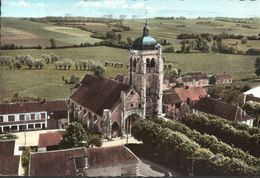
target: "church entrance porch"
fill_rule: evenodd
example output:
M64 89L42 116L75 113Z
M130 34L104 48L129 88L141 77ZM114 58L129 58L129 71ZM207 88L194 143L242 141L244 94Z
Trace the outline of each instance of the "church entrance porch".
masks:
M119 137L121 134L121 132L119 124L116 122L115 121L112 125L111 137L114 138Z
M131 115L127 117L125 121L125 127L124 125L125 129L124 127L125 131L125 134L130 134L131 136L132 132L132 127L135 123L140 117L137 115Z

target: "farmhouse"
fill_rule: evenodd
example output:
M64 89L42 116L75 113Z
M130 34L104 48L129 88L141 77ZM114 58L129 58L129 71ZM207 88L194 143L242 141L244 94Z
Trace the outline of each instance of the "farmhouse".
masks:
M163 97L163 111L165 112L166 116L167 117L175 119L180 119L183 114L187 112L190 112L191 107L202 98L207 97L208 94L207 93L206 89L205 89L201 87L183 87L181 88L175 88L173 92L169 93L166 93Z
M218 84L216 85L221 84L225 84L232 83L232 75L227 73L224 73L220 74L214 74L214 75L210 77L210 84Z
M127 133L131 133L131 128L134 122L141 117L144 118L149 118L162 113L162 99L163 95L162 91L163 79L163 69L162 50L161 46L153 37L149 36L149 28L146 22L143 31L143 35L135 40L130 51L130 58L128 82L127 84L101 77L96 76L86 75L81 82L79 87L70 97L68 102L70 107L70 111L79 121L88 126L101 133L106 137L114 137L121 136Z
M84 147L71 149L52 151L31 153L30 157L29 176L134 176L138 175L138 160L136 156L127 148L123 146L115 146L111 147L89 148Z
M253 126L253 120L256 119L250 116L244 111L239 107L231 104L226 103L210 98L204 98L202 99L194 105L192 109L194 113L202 112L215 115L220 117L231 121L235 121L240 122L246 124L251 127Z
M12 103L8 103L0 104L0 133L12 131L14 132L17 131L31 130L38 129L46 129L44 128L52 129L60 127L67 124L69 117L68 111L68 107L65 101L61 100L51 101L47 101L42 101L30 102Z
M189 86L193 87L206 86L209 84L209 80L206 74L200 73L201 72L197 73L192 73L192 74L187 76L179 77L177 80L178 83L183 85L184 86Z

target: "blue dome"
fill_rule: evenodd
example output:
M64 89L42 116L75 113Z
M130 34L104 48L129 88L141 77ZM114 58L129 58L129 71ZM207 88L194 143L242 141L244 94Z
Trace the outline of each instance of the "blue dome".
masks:
M155 44L156 46L157 42L153 37L149 36L144 36L137 38L134 42L132 48L132 49L137 50L148 50L155 49Z
M157 42L153 37L149 36L149 28L147 24L147 21L143 29L143 36L140 37L135 40L133 44L132 49L137 50L148 50L155 49L155 44L156 46Z

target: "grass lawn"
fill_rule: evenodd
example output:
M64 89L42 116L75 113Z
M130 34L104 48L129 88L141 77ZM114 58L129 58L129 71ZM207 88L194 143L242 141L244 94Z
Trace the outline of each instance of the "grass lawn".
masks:
M2 23L2 44L11 44L27 46L35 46L40 45L44 47L50 45L49 39L53 38L57 41L57 46L68 45L79 44L88 42L93 43L101 40L93 38L90 37L91 33L86 31L80 30L76 28L62 27L50 24L44 23L33 22L29 20L24 19L12 18L3 18Z
M71 70L56 70L54 64L49 64L41 70L31 70L24 68L21 70L10 70L5 67L0 67L0 99L7 98L18 92L22 95L31 96L42 97L50 99L55 99L67 97L70 93L70 85L66 84L62 80L62 76L68 78L72 75L82 78L88 71L77 71L73 65ZM210 74L224 72L228 72L232 74L235 79L241 79L255 76L254 72L255 56L247 56L209 53L189 54L185 54L165 53L162 55L166 57L166 63L170 62L173 63L175 68L180 68L183 72L198 71L202 71ZM111 78L117 74L128 74L126 67L129 61L129 51L127 50L105 47L90 47L88 48L77 48L57 49L39 50L35 49L23 50L5 50L1 51L1 55L9 55L14 56L20 54L30 54L35 58L39 57L42 53L54 53L62 58L81 59L100 61L103 64L105 60L119 62L125 64L123 68L117 68L107 67L106 76ZM255 86L256 82L246 82Z

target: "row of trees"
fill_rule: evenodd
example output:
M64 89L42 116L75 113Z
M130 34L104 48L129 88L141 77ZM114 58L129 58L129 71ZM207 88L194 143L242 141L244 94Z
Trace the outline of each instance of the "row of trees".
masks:
M205 115L199 114L190 114L182 118L182 122L189 127L198 131L201 133L205 133L216 136L218 138L224 142L230 145L241 148L245 151L247 151L254 156L259 157L260 155L259 149L260 147L260 134L251 135L246 131L238 130L231 126L220 120L212 119L208 119Z
M120 63L112 61L105 61L104 64L104 66L109 66L114 67L123 68L124 64L122 63ZM128 68L128 67L127 66L127 68Z
M242 176L249 175L255 175L259 174L256 170L250 167L239 160L235 158L226 157L221 154L214 154L210 151L201 147L195 142L191 140L183 134L171 130L167 128L162 128L160 125L148 120L142 119L135 124L132 129L133 136L137 139L143 141L144 144L152 147L156 147L160 155L165 158L175 161L182 165L186 169L190 167L192 158L196 160L196 163L194 167L194 171L195 175L223 175L227 176L234 175Z
M179 122L171 121L165 121L162 119L155 119L154 122L158 124L162 127L171 129L171 130L179 132L185 135L192 140L198 143L201 147L206 148L207 148L215 154L219 153L230 158L234 158L238 159L243 162L244 162L250 166L251 166L255 167L260 166L260 160L243 151L240 149L232 147L229 145L219 140L214 136L206 134L201 134L195 130L191 130L190 128Z
M256 127L251 127L247 125L236 121L232 121L221 118L214 115L208 114L204 114L207 118L213 120L217 120L222 121L222 122L230 125L236 129L239 130L249 132L247 133L251 135L260 134L260 129ZM249 115L256 117L260 116L260 104L253 102L249 101L251 102L246 103L243 107Z
M32 56L28 55L17 55L16 57L6 56L0 56L0 62L2 66L8 66L9 69L20 69L24 66L26 66L30 69L34 68L37 69L42 69L45 65L46 64L44 59L42 58L34 59Z
M190 34L184 33L182 33L177 36L177 39L196 39L200 37L207 39L208 42L209 40L209 42L213 40L222 39L238 39L247 38L249 40L260 40L260 36L259 34L257 35L246 36L244 35L238 35L225 33L214 35L215 34L205 33L188 33Z
M93 72L96 75L101 76L105 73L106 69L100 62L91 60L78 60L74 62L70 59L62 59L64 60L60 60L54 63L56 69L62 70L60 69L66 70L70 70L74 63L74 65L76 70L85 70Z

